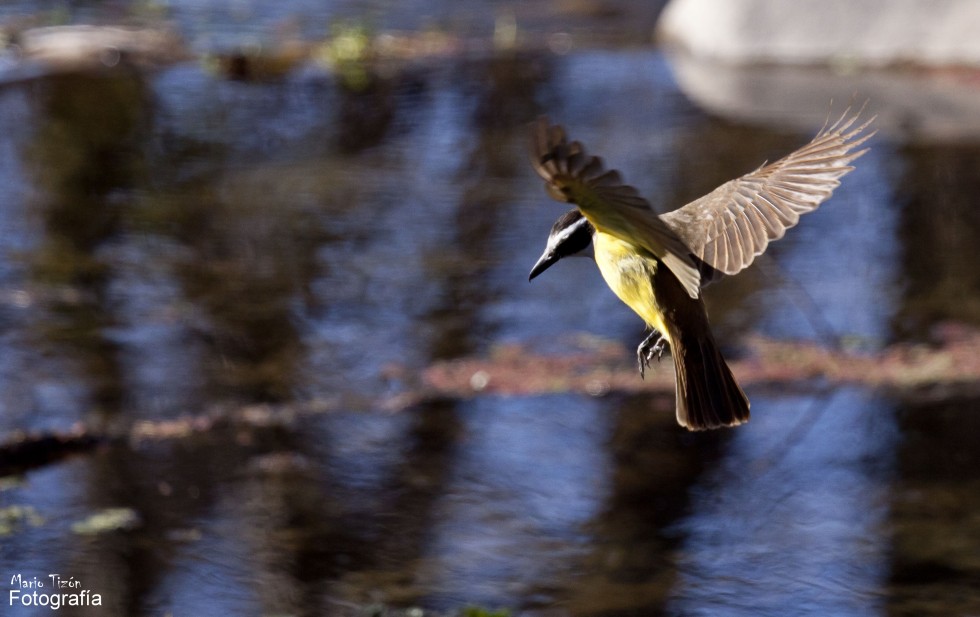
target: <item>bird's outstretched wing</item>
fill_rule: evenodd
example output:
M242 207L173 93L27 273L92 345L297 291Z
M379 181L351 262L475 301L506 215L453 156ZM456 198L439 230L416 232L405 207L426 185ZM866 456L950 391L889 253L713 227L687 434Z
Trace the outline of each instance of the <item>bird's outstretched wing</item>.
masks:
M551 124L543 117L538 120L532 145L533 165L538 174L545 180L550 195L558 201L574 203L597 229L639 246L658 258L678 279L692 298L697 298L700 292L700 273L685 243L657 214L646 200L632 187L623 183L618 172L614 170L606 171L600 157L588 155L578 141L568 143L563 127Z
M824 127L809 143L785 157L722 185L710 193L679 209L662 215L663 220L671 227L697 257L724 274L733 275L747 267L767 248L769 242L781 238L786 230L798 224L800 215L814 210L833 193L841 177L853 170L851 163L868 150L852 151L874 135L875 131L865 132L875 117L853 128L861 114L860 110L851 116L849 108L834 124Z

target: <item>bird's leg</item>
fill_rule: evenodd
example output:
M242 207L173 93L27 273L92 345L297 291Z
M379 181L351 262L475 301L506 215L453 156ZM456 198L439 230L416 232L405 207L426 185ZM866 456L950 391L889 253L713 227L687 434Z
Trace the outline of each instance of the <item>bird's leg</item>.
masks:
M659 362L665 349L666 340L659 331L653 330L641 343L637 349L637 358L641 380L645 376L645 368L649 366L655 356Z

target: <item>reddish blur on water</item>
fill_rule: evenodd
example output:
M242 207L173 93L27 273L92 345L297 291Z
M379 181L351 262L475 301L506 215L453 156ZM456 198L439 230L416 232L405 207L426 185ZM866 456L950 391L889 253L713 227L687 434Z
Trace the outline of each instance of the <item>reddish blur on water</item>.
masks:
M80 7L36 0L0 7L0 26L130 19L168 24L183 36L182 53L152 69L114 57L99 71L26 72L11 55L0 68L0 431L68 431L77 423L121 433L154 422L249 408L263 421L223 425L170 439L126 440L0 480L0 582L59 574L102 596L100 615L271 614L454 614L470 604L530 615L963 615L980 613L979 400L968 394L901 397L855 386L751 387L753 422L736 430L692 435L674 425L672 396L547 394L430 400L393 413L379 404L411 388L419 371L436 361L489 354L513 342L558 354L595 337L635 346L643 327L608 291L590 262L569 259L529 285L526 278L561 207L549 201L527 161L527 122L546 112L663 208L675 207L806 142L824 121L817 115L806 131L740 122L698 109L679 89L667 60L649 41L657 10L632 2L496 3L322 3L113 2ZM927 342L940 324L980 324L976 206L980 143L900 143L881 133L831 200L771 249L775 265L719 283L706 294L716 334L736 356L743 335L822 340L816 322L862 351L901 341ZM398 62L376 62L362 46L384 35Z

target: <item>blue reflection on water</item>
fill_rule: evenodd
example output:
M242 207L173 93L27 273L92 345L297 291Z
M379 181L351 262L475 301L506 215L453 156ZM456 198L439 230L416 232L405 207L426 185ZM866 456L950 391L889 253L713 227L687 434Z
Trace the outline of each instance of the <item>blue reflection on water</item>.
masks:
M830 200L816 211L808 215L764 256L762 266L768 274L776 274L775 281L792 283L783 286L784 294L767 294L753 303L768 305L767 318L763 331L777 338L817 338L828 335L856 337L876 348L887 342L898 293L895 268L900 256L896 233L900 211L893 206L888 170L893 154L887 142L875 140L870 151L860 159L855 172L845 178ZM824 332L814 328L813 318L828 326L832 332Z
M438 505L438 516L426 558L432 560L432 599L436 605L465 601L501 603L500 590L507 587L517 597L536 586L545 588L567 576L574 558L587 550L585 524L591 520L603 503L609 464L604 448L609 426L603 418L603 406L577 396L560 395L529 398L488 398L476 400L459 409L465 431L452 477Z
M881 605L879 594L888 573L888 535L882 524L888 508L890 481L897 431L889 405L858 390L840 390L821 398L754 397L754 409L762 410L747 427L735 432L722 467L703 478L693 489L692 514L679 525L686 536L679 561L680 580L670 606L677 615L869 615Z

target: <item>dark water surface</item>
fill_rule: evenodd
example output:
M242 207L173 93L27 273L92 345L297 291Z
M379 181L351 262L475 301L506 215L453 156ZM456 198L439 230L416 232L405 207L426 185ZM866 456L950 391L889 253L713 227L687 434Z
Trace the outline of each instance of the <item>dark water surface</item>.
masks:
M553 352L569 348L583 332L635 345L642 333L637 318L617 303L588 261L563 263L529 286L526 276L560 207L548 201L526 160L526 122L546 111L660 205L671 208L804 143L824 120L805 133L737 124L699 111L679 92L663 56L647 49L442 61L395 74L360 92L345 91L316 70L261 84L227 81L186 63L150 76L125 71L44 79L0 89L0 430L66 429L76 422L118 427L232 406L329 401L341 411L278 419L265 428L220 428L187 438L114 447L40 468L0 487L0 503L13 522L0 538L0 581L62 573L103 596L101 615L355 615L377 605L449 612L473 603L533 615L975 615L980 613L980 401L970 398L903 401L858 388L752 392L753 421L735 431L689 434L674 426L672 397L490 396L425 403L398 413L380 410L377 401L402 391L415 373L433 361L490 352L503 343L529 343ZM828 203L774 247L769 264L714 287L708 298L718 337L737 354L741 334L823 339L829 332L867 350L898 340L928 340L931 327L946 320L980 321L977 256L980 144L909 146L881 136ZM140 520L130 529L86 536L76 524L110 508L129 508ZM3 614L46 614L47 609L9 608L4 587ZM9 515L15 505L34 515Z

